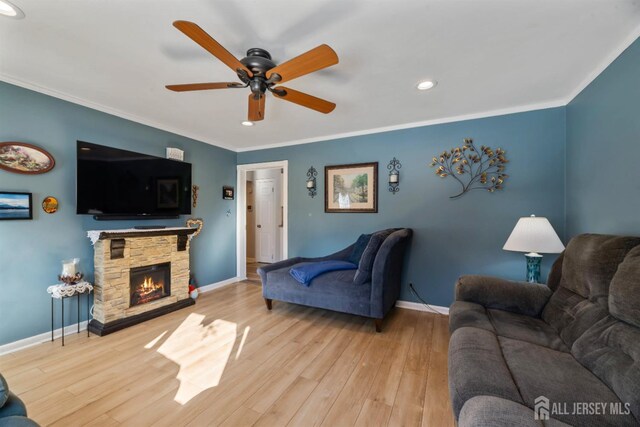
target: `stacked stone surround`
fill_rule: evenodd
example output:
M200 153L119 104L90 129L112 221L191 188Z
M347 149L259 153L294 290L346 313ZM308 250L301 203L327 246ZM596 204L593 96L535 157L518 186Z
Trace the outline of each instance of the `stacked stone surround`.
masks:
M122 319L178 302L189 298L188 288L189 278L189 241L184 251L178 251L178 235L164 235L145 237L125 237L124 258L111 259L110 239L102 239L95 242L94 247L94 273L95 277L93 318L103 324ZM139 267L143 267L167 262L171 262L171 295L148 303L130 307L130 289L129 285L130 269Z

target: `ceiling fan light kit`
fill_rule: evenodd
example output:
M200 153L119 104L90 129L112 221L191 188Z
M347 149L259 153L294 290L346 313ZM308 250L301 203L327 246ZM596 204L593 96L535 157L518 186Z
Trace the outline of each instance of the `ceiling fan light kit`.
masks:
M299 91L276 85L331 66L339 62L337 55L328 45L323 44L284 63L276 64L268 51L260 48L252 48L248 50L245 57L239 60L229 52L195 23L187 21L176 21L172 24L182 32L233 70L242 83L229 82L211 83L199 83L172 85L166 85L167 89L178 92L217 89L249 88L251 92L249 96L248 121L241 123L246 126L251 126L256 122L265 119L265 105L266 93L270 92L277 98L282 99L325 114L332 112L337 106L333 103Z

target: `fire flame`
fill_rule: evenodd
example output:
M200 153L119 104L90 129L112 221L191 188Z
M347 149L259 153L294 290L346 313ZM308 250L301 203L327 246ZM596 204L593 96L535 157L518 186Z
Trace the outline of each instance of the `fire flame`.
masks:
M151 277L145 277L143 283L139 286L139 290L143 293L153 292L153 291L162 289L163 285L160 283L155 283Z

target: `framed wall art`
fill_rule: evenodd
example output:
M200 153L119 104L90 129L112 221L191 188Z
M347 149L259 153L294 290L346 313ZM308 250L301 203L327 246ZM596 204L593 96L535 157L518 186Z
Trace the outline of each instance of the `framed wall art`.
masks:
M43 149L30 144L18 142L0 142L0 168L10 172L22 174L43 174L53 169L55 162L53 156Z
M30 220L33 218L32 213L32 193L25 193L0 191L0 220Z
M378 169L378 162L367 163L343 165L325 166L325 212L330 213L377 213L378 209L377 199Z

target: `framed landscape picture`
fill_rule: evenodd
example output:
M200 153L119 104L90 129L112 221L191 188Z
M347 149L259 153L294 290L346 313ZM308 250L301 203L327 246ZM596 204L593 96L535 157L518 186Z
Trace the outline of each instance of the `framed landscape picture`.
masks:
M40 174L45 173L53 169L55 162L52 156L48 152L43 149L30 144L18 142L0 142L0 168L10 172L25 174Z
M0 220L32 220L32 193L26 193L6 192L0 191Z
M377 183L378 179L377 175L378 165L377 161L372 163L366 163L345 165L325 166L325 212L330 213L377 213Z

